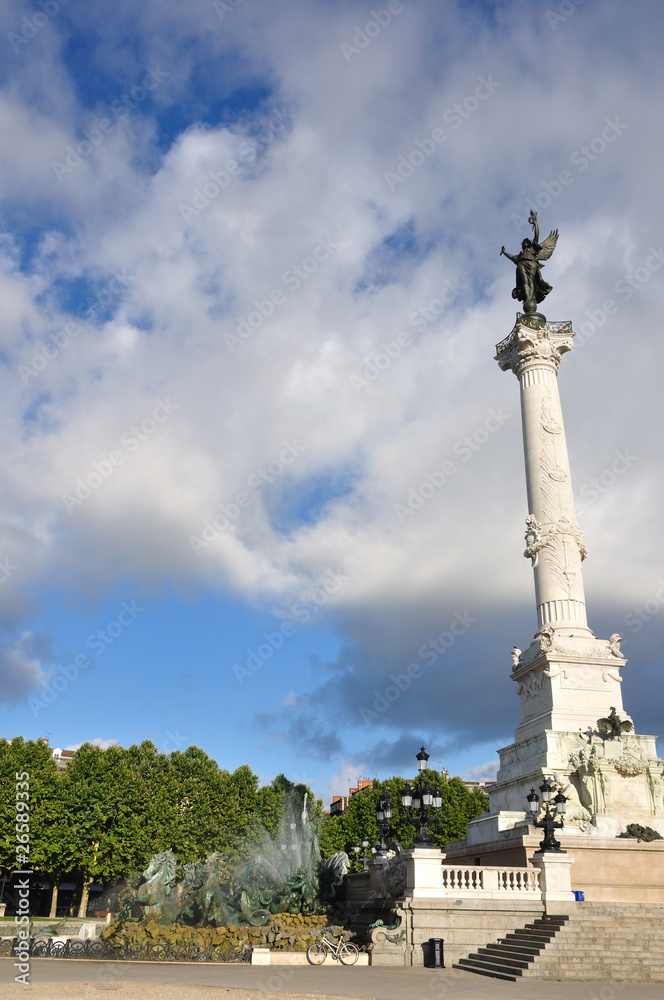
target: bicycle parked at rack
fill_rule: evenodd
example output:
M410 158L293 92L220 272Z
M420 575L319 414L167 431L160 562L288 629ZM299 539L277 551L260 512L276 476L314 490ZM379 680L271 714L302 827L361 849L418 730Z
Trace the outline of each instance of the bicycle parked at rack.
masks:
M342 935L340 933L339 940L336 944L329 940L324 934L320 941L313 944L307 949L307 958L310 964L315 965L320 965L325 961L329 952L335 961L341 961L342 964L350 966L356 963L360 953L354 944L344 942Z

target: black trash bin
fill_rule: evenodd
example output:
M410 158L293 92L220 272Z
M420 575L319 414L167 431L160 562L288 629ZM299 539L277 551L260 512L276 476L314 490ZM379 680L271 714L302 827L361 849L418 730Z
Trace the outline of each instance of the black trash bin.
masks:
M429 941L429 967L432 968L441 969L445 968L444 961L444 939L438 938L431 938Z

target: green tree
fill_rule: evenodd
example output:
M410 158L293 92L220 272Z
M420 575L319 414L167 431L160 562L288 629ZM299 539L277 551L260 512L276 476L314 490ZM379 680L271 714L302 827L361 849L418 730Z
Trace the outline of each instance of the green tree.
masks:
M139 863L141 840L140 828L142 785L137 775L131 770L128 752L122 747L112 746L105 750L86 742L78 750L62 776L59 790L64 828L59 844L61 863L65 870L77 874L78 917L86 916L91 885L95 880L104 883L119 881Z
M400 797L405 780L396 776L382 781L375 779L370 787L356 793L350 800L347 810L342 816L326 817L320 835L322 851L325 857L342 850L348 852L352 871L361 870L363 850L357 860L353 849L366 835L371 845L380 840L380 831L375 815L378 802L383 793L389 795L393 812L390 828L390 839L396 840L406 849L411 847L417 833L417 825L408 821L413 810L405 810ZM488 809L488 798L480 789L468 790L460 777L449 778L432 769L426 769L418 780L441 792L442 805L439 824L431 826L430 831L437 846L444 849L449 840L465 838L468 822Z

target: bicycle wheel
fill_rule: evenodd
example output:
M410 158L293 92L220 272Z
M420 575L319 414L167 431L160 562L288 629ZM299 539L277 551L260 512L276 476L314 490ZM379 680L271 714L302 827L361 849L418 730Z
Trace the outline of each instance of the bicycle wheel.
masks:
M342 964L349 966L354 965L357 961L359 956L359 952L356 946L352 943L342 944L339 950L339 957Z
M322 943L315 943L307 948L307 958L310 964L315 965L319 965L323 963L327 956L327 949Z

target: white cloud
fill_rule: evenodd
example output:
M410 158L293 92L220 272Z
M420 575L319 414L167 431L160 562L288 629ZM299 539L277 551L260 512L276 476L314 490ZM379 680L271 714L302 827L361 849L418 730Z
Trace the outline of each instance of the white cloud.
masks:
M119 746L118 739L97 737L90 740L85 740L75 744L71 744L64 748L65 749L71 751L76 751L86 742L99 747L102 749L107 749L112 746Z
M18 641L0 650L0 701L16 703L47 683L48 679L39 655L43 644L31 632L25 632Z
M466 780L483 782L495 780L499 764L498 760L492 760L481 764L468 768L461 772L460 777Z
M181 62L173 20L205 53L233 48L244 56L237 80L258 77L273 89L254 119L213 127L193 123L165 153L156 148L152 116L140 108L71 174L58 183L50 164L98 112L80 106L68 80L51 119L22 75L3 93L0 116L19 138L8 150L2 189L14 212L30 207L51 231L24 273L4 276L2 396L3 443L9 466L6 520L24 595L35 582L70 585L100 603L114 578L131 576L151 588L166 578L201 587L229 587L241 596L286 608L332 567L349 578L326 605L361 652L359 678L370 696L377 673L400 668L446 618L471 598L482 623L533 605L528 565L520 556L525 508L516 382L493 363L493 347L513 325L512 267L497 255L501 242L513 249L523 235L510 222L530 197L541 196L541 225L561 228L561 242L545 273L554 287L545 311L580 327L648 257L664 229L658 190L661 153L651 125L659 116L659 90L653 85L654 27L612 4L602 45L589 7L554 34L539 10L502 10L500 31L474 21L471 32L461 4L413 5L349 65L339 48L361 18L357 11L293 2L260 13L247 4L219 28L206 5L146 4L140 22L170 76L154 96L158 106L186 92L189 62ZM585 514L588 608L626 608L657 581L662 558L660 377L663 349L659 328L662 270L658 268L561 366L560 380L573 472L578 483L601 472L617 448L632 448L639 460ZM94 320L24 385L17 371L70 318L57 303L57 283L75 276L90 281L92 299L119 272L132 276ZM307 449L280 479L262 489L235 524L197 557L188 541L293 439ZM432 499L401 524L394 508L448 459L457 470ZM448 137L393 193L384 177L437 127ZM227 185L186 224L179 207L233 158L243 163ZM413 341L379 377L359 393L350 382L405 329ZM61 501L116 451L123 462L70 514ZM121 442L165 394L179 407L135 448ZM582 170L569 159L617 116L628 127ZM352 485L306 519L295 513L316 484L347 476ZM401 627L401 638L374 669L378 644L368 623L390 615ZM509 416L466 462L455 448L484 424L491 409ZM254 160L240 153L277 110L290 117ZM452 109L491 74L500 86L457 124ZM449 281L464 287L440 316L422 326L421 316ZM254 313L256 331L232 353L223 338ZM100 64L117 65L112 46L125 9L110 17ZM573 177L548 207L545 194L564 169ZM312 256L320 238L336 246L323 261ZM460 700L470 693L468 676L453 681ZM122 79L135 80L145 68L127 64ZM49 56L62 69L55 30ZM529 635L500 637L508 649ZM281 300L261 323L274 291ZM39 676L24 663L20 677Z

